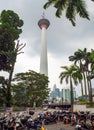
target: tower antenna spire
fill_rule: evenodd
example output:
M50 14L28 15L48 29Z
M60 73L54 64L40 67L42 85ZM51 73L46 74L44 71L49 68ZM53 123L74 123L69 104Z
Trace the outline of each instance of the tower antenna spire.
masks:
M44 20L45 17L45 13L43 12L42 17Z

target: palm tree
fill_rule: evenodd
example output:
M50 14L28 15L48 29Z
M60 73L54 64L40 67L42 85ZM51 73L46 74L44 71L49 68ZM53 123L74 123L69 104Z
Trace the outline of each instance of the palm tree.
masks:
M79 67L80 67L80 72L82 73L83 76L83 81L84 81L85 95L87 101L87 84L86 84L86 74L85 74L86 69L85 69L85 58L87 54L87 49L85 48L83 50L79 49L74 53L74 55L69 57L69 61L74 61L74 64L78 64ZM81 81L81 86L83 87L83 85ZM82 88L82 91L83 91L83 88ZM83 93L83 92L82 92ZM82 95L83 95L83 94Z
M87 72L88 73L87 76L88 86L89 96L89 100L92 105L92 85L91 81L94 77L94 50L92 49L91 48L91 52L88 53L88 59L86 63L87 69L88 67Z
M89 76L90 76L90 57L89 59L90 55L90 53L89 51L88 53L86 48L86 53L84 57L84 72L86 76L87 85L88 91L89 101L92 102L91 96L92 98L91 94L92 96L91 92L91 88L92 90L91 85L91 80Z
M94 77L94 50L92 49L91 48L91 53L89 57L91 65L91 74L90 78L93 79Z
M64 66L60 67L65 70L64 71L60 73L59 79L60 77L60 81L61 85L63 80L64 80L64 78L67 84L70 83L70 92L71 100L70 98L71 102L71 109L73 112L73 81L76 86L78 83L78 78L82 79L80 78L82 78L80 74L81 73L76 73L80 71L76 71L78 70L78 67L75 65L70 65L72 66L67 67L69 66Z
M49 7L51 5L53 5L56 9L56 16L59 17L62 15L62 11L66 10L65 11L66 18L70 20L73 26L75 26L75 21L76 19L75 18L78 13L80 17L85 18L89 20L89 16L87 10L86 9L86 5L84 0L47 0L49 1L45 3L44 7L45 9Z
M91 78L93 78L94 73L93 75L94 67L94 50L92 49L91 48L91 52L87 52L87 50L85 47L83 50L77 49L79 50L75 52L74 55L75 56L70 56L69 59L70 61L74 61L74 64L77 64L78 63L80 67L80 70L83 75L85 90L85 95L87 101L87 87L88 89L89 100L92 105L92 89Z

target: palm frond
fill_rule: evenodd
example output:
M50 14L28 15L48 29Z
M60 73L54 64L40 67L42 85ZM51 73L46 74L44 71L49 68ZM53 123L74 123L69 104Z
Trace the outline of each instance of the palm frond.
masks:
M90 20L88 12L86 9L86 6L85 1L81 0L75 0L75 5L77 13L81 16L79 17L86 18L89 20Z
M43 9L47 9L51 4L54 4L50 1L48 2L43 6L45 8Z
M59 7L56 12L56 16L60 18L61 14L62 16L62 11Z
M71 22L74 27L75 25L75 7L73 2L71 1L69 1L66 9L66 16Z

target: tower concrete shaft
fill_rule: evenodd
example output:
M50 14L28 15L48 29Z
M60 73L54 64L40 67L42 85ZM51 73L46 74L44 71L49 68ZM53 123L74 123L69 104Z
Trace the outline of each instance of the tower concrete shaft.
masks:
M47 52L47 48L46 35L46 30L49 26L50 22L46 19L42 18L44 19L40 19L38 23L38 24L42 31L41 34L41 50L40 63L40 73L42 74L46 74L44 75L48 76L48 61Z

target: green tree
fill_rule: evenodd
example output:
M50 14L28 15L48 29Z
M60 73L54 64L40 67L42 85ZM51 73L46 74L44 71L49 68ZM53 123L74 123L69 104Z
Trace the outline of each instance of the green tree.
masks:
M85 90L85 94L86 100L87 102L87 91L88 89L89 100L92 105L92 85L91 80L93 77L92 78L93 74L94 59L94 50L92 49L91 48L91 52L88 52L86 48L82 49L84 50L78 49L79 50L74 53L74 56L70 56L69 59L70 61L74 61L74 64L77 64L77 62L80 68L80 71L83 75L84 84Z
M48 77L43 74L41 74L30 70L27 72L23 73L19 73L15 75L14 80L15 82L16 80L16 87L20 88L19 87L19 85L23 86L25 91L24 94L26 95L25 102L27 99L28 105L32 106L35 101L37 106L38 106L42 104L43 100L44 100L48 97L49 91L48 84L49 80L48 82ZM22 103L24 103L24 100L21 100ZM17 96L17 94L14 95ZM15 94L15 91L14 92Z
M55 9L56 7L56 15L57 17L61 17L62 13L63 10L65 13L66 18L70 20L73 26L75 26L76 17L77 13L80 17L85 18L89 20L89 16L88 12L86 8L86 4L84 0L47 0L49 1L45 3L44 7L45 9L52 5L54 6Z
M69 56L69 61L75 62L73 63L76 64L80 67L80 71L83 75L84 82L85 92L85 97L88 97L87 96L87 92L86 79L85 71L84 66L84 60L86 53L86 48L82 49L84 50L79 49L75 52L73 56ZM83 97L83 84L81 81L82 95ZM86 99L87 99L88 98L86 98Z
M3 96L7 93L5 93L6 87L5 82L6 82L4 77L2 76L0 76L0 106L4 106L5 104L5 96Z
M4 10L1 12L0 19L0 70L2 70L8 72L9 76L7 80L7 83L5 79L3 80L4 82L2 83L2 87L6 89L4 89L5 95L4 95L6 98L6 103L5 101L6 106L11 106L11 84L14 68L16 60L18 54L22 53L21 50L25 45L24 43L24 45L19 43L19 41L17 41L19 37L19 36L22 32L22 31L21 27L23 26L23 22L15 12L10 10Z
M19 37L19 36L22 32L21 26L23 26L23 22L19 17L17 14L10 10L5 10L1 12L0 19L0 70L10 71L8 70L10 70L13 63L14 61L15 63L16 57L15 59L16 55L15 53L17 53L13 50L15 50L15 39L16 41Z
M65 78L66 83L68 84L69 82L70 86L70 95L71 99L70 97L71 104L71 108L73 112L73 101L74 103L73 99L74 101L73 96L73 82L76 86L78 83L78 79L81 78L82 78L82 77L79 72L78 69L79 68L75 65L70 65L72 66L67 67L69 66L64 66L60 67L63 69L63 72L61 72L59 77L60 79L60 83L62 83L62 82Z
M91 73L90 78L93 79L94 77L94 50L92 49L91 48L91 52L89 57L91 65Z
M16 83L18 84L13 84L12 89L12 99L13 105L20 106L18 107L25 106L23 107L28 106L28 95L26 93L26 88L23 83Z
M89 99L91 105L92 103L92 85L91 80L93 79L92 75L94 74L94 67L93 69L94 65L94 51L92 48L91 51L87 53L87 56L85 58L85 65L86 71L87 81L88 87Z

